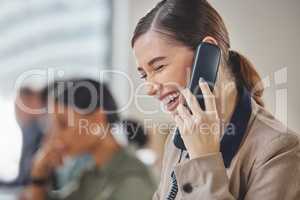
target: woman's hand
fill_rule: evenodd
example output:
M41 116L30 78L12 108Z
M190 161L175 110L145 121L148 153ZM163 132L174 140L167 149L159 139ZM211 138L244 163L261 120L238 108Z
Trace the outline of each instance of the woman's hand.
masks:
M197 158L204 155L211 153L215 153L220 151L220 120L216 108L215 97L211 91L207 83L201 80L200 79L199 83L203 96L205 106L206 110L202 110L196 98L189 89L185 89L181 91L189 108L184 105L184 101L180 101L180 103L177 108L177 113L173 116L176 123L180 131L183 140L191 159Z

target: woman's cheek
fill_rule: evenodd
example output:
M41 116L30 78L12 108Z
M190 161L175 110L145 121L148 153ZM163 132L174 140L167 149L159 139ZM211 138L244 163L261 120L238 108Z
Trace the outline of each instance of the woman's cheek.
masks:
M167 66L166 69L165 69L159 73L157 79L161 82L165 84L176 84L177 86L178 82L180 85L181 80L179 79L182 79L182 75L178 75L181 73L179 72L178 74L178 72L174 66Z
M185 73L187 72L183 70L181 71L177 71L177 73L176 74L172 74L171 77L173 78L173 82L175 82L176 83L178 87L182 88L186 87L187 83L189 79L189 77L187 73Z

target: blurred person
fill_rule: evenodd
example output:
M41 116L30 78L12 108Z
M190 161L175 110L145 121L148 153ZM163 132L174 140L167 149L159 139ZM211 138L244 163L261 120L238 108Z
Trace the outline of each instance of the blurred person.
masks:
M24 87L21 87L17 93L17 95L15 101L15 111L16 119L18 123L21 128L28 126L28 124L32 123L33 121L38 122L42 116L46 114L45 110L45 103L42 98L42 90L34 89L28 86Z
M163 103L175 122L180 131L182 142L171 134L167 137L160 184L153 198L154 200L163 199L203 199L207 200L218 199L232 200L236 199L253 200L261 199L270 200L300 200L300 148L298 136L275 118L264 106L262 99L263 91L262 80L251 62L239 53L230 49L229 35L222 18L216 10L205 0L162 0L138 22L132 40L132 46L141 78L148 83L148 94L155 97ZM205 80L200 79L199 84L204 100L205 110L201 108L196 98L187 87L189 82L196 49L203 42L217 45L221 50L221 61L214 90L212 92Z
M123 136L114 129L113 124L119 123L120 119L117 110L117 105L106 85L90 79L74 79L61 82L60 81L53 91L54 99L53 104L53 114L50 110L50 120L49 133L34 161L31 173L31 183L22 196L23 199L37 200L48 199L62 199L66 200L87 199L95 200L114 199L130 200L139 199L151 199L155 184L147 167L135 157L129 149L125 147L126 141ZM77 157L88 154L92 159L87 159L85 170L79 174L77 179L71 181L63 192L53 192L50 187L50 182L49 178L57 168L63 164L65 158L70 157Z
M115 123L114 133L113 131L114 137L120 146L130 148L136 155L141 161L150 166L154 163L155 155L151 150L145 147L149 140L149 137L140 121L133 119L125 119L116 124ZM64 161L62 165L55 169L55 171L53 174L53 190L58 193L62 192L68 189L68 185L74 180L78 177L84 169L90 166L86 163L92 162L92 157L88 153L80 155L64 158ZM53 95L54 90L58 87L59 81L55 81L42 89L41 93L41 97L44 104L49 104L48 100Z
M150 149L146 147L149 141L149 137L143 126L143 125L140 121L133 119L125 119L115 124L115 125L112 133L116 141L121 147L125 147L137 156L138 159L148 166L152 166L155 160L155 156L154 152ZM81 172L85 170L89 165L88 163L92 162L93 159L91 155L87 153L81 155L70 157L65 158L63 164L55 170L54 176L55 182L53 185L56 192L64 191L68 186L71 182L80 176Z

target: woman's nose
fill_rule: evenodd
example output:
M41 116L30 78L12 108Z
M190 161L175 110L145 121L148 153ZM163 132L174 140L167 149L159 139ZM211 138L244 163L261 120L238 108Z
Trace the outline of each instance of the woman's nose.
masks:
M152 82L148 81L146 85L147 95L152 96L158 95L162 87L162 84L156 82L150 81Z

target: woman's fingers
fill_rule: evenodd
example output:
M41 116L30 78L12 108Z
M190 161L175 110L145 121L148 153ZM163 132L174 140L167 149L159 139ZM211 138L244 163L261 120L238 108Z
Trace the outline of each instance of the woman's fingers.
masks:
M191 114L189 110L181 103L180 103L177 108L177 113L174 117L176 123L178 127L181 132L181 134L184 134L184 130L188 125L192 115Z
M177 126L181 129L183 127L184 123L180 116L179 115L175 115L174 118L174 120Z
M202 111L203 112L198 102L196 97L194 96L190 90L186 88L187 89L182 90L181 92L185 99L188 106L191 110L192 114L201 115Z
M202 92L203 97L206 110L207 111L216 111L216 108L215 97L209 87L208 83L206 82L201 78L200 78L199 82L199 86Z
M178 114L183 120L184 121L188 120L190 119L192 115L188 109L189 108L186 108L183 104L179 104L177 109L178 113Z

